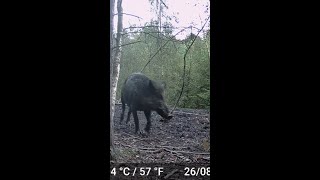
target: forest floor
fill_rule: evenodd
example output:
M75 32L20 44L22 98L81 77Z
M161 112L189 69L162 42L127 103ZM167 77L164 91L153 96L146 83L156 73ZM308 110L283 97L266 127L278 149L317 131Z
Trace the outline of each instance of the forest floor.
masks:
M115 117L114 121L115 135L115 146L119 153L118 162L125 163L210 163L210 111L202 109L176 109L173 114L175 116L167 122L160 121L161 117L156 112L152 112L151 119L151 128L150 133L147 137L141 135L135 134L135 127L132 114L129 124L126 124L127 113L128 107L126 110L123 122L120 125L120 115L122 110L121 105L116 104L115 109ZM146 123L146 119L143 112L138 112L138 116L140 123L140 130L144 130Z

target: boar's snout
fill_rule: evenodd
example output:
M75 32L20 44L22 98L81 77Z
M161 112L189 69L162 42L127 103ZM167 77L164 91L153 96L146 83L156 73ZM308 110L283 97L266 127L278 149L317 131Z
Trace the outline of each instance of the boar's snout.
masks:
M163 108L158 109L157 111L159 115L165 119L169 120L172 119L173 115L171 114L170 114L169 110L165 104L163 107Z

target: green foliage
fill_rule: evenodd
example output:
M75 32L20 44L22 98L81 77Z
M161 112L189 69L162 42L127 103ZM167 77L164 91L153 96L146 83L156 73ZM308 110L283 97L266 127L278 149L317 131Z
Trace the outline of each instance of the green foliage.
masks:
M185 85L183 94L178 105L179 107L190 108L210 108L210 33L204 33L206 34L204 38L198 37L190 49L186 57L186 64ZM164 24L170 28L164 28L162 33L158 33L158 27L151 27L156 24L156 22L150 22L138 33L128 33L123 38L123 44L135 43L123 47L122 52L121 64L119 81L117 93L117 99L119 99L124 81L131 73L140 71L164 43L172 37L172 26L169 24ZM173 38L173 41L168 42L161 50L151 61L147 67L145 68L143 73L155 80L162 80L166 82L167 87L165 95L166 100L169 105L173 106L176 102L180 93L182 85L184 61L183 57L188 47L196 36L192 34L182 41ZM160 40L156 38L162 38Z

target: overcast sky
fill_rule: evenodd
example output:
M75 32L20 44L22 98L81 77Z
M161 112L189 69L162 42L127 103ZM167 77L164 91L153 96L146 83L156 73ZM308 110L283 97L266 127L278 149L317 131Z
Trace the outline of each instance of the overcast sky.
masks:
M170 22L174 27L187 27L191 25L201 29L206 19L210 14L210 10L205 14L206 6L208 4L210 9L209 0L164 0L164 3L167 5L168 9L164 8L165 14L170 15L170 16L175 15L178 19L178 23L176 23L173 18ZM125 28L130 26L134 24L139 26L143 26L146 22L150 22L151 19L156 19L156 14L152 10L149 0L123 0L122 5L124 13L132 14L141 17L142 19L126 15L123 16L123 27ZM182 33L176 37L182 40L186 35L190 33L190 31L186 31L185 33ZM172 33L175 34L182 29L178 29ZM195 29L193 29L193 34L199 32ZM117 18L115 18L115 23L117 22ZM204 29L208 29L208 25L207 27ZM116 6L115 9L116 12Z

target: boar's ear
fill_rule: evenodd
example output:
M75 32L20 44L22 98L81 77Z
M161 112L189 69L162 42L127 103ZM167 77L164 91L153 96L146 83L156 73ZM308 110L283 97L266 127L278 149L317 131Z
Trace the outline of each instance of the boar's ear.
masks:
M154 82L151 80L149 80L149 87L153 90L155 90L156 89L154 85Z

